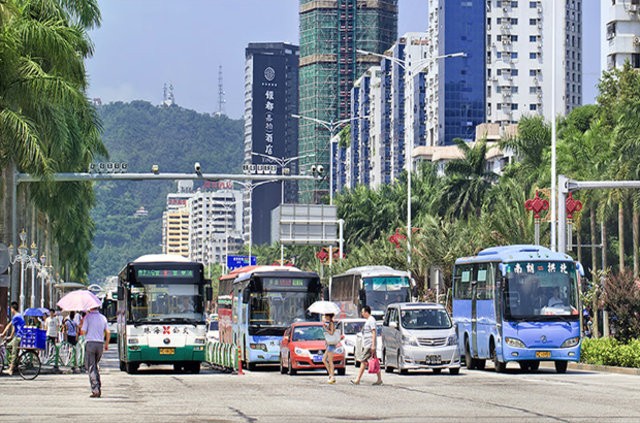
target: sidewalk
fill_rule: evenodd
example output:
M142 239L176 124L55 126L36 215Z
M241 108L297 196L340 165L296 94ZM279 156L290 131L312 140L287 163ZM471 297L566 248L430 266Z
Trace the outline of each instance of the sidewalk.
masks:
M569 362L568 367L569 370L577 370L612 373L631 375L636 375L640 376L640 368L633 368L610 366L605 366L582 363ZM553 368L555 363L551 362L541 362L541 367L549 368Z

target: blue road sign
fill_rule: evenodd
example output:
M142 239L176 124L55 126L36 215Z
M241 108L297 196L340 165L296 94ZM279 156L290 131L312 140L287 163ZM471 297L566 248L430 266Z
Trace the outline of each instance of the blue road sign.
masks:
M246 266L253 265L257 265L257 256L251 256L250 262L248 256L239 256L231 255L227 257L227 265L228 271L234 270L234 269Z

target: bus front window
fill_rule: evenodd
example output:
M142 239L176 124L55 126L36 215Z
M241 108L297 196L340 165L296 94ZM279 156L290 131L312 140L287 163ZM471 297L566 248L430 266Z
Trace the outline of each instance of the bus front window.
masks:
M316 296L312 293L300 292L255 292L251 294L249 304L249 322L251 325L266 326L287 326L296 321L305 321L310 317L306 311L309 306L316 300Z
M518 263L514 265L510 264L512 272L508 272L504 289L503 303L505 312L505 318L536 320L542 320L547 319L551 316L578 316L578 295L575 268L572 263L536 262L534 263Z
M403 302L411 302L411 297L410 286L408 278L404 277L370 277L364 279L364 287L366 295L366 305L369 305L372 309L379 310L385 310L389 304Z
M133 287L131 291L130 302L131 318L135 321L158 321L168 319L181 319L202 321L203 317L202 296L197 285L169 284L147 284L139 286Z

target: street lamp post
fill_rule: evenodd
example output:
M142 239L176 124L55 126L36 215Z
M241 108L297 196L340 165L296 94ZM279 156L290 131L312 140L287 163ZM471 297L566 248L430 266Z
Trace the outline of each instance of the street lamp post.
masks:
M40 303L40 307L43 308L44 307L45 289L45 278L47 274L47 270L45 265L46 261L46 257L44 254L40 256L40 265L38 266L39 270L39 275L41 280L40 295L41 293Z
M339 129L344 125L350 122L359 119L366 118L368 117L356 117L334 121L335 120L327 121L296 114L292 114L291 117L298 119L302 119L311 121L321 125L327 129L330 133L329 145L330 155L329 185L329 205L333 205L333 166L334 168L333 149L331 143L338 129Z
M413 66L409 67L409 61L396 58L373 52L358 49L356 52L363 55L367 55L379 57L390 61L396 64L407 72L407 80L412 82L412 73L416 71L421 72L425 67L434 62L441 59L459 57L466 57L466 53L462 52L452 53L433 57L417 61ZM411 266L411 246L412 226L411 222L412 218L411 209L411 186L412 160L411 156L413 147L412 145L406 145L405 149L407 172L407 261L407 267L410 272Z
M26 245L26 239L27 235L24 229L19 233L20 240L20 244L17 249L17 255L15 253L13 245L9 245L8 249L10 257L10 263L13 264L16 262L20 262L20 286L19 305L21 314L24 310L24 303L25 299L24 290L25 264L30 262L31 258L28 254L28 249Z

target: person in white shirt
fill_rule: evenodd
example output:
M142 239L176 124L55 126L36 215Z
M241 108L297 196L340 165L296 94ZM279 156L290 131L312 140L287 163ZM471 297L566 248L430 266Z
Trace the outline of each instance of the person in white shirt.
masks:
M60 323L57 315L55 310L51 308L49 317L45 321L45 325L47 340L50 344L56 345L58 340L59 330Z
M368 367L368 360L373 359L377 359L376 356L377 328L375 318L371 314L371 310L369 306L364 306L361 311L361 316L366 319L366 321L362 329L362 350L357 360L361 362L360 368L356 379L350 381L353 384L358 385L365 371ZM374 385L382 385L381 371L378 368L377 377L377 381L372 384Z

